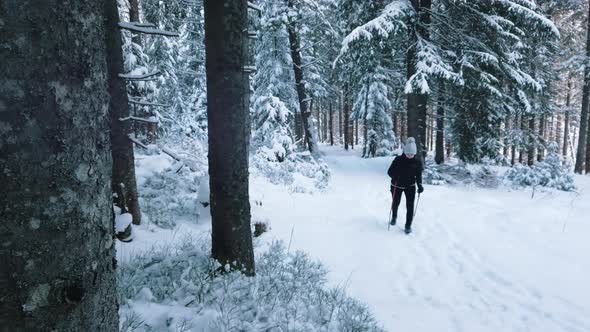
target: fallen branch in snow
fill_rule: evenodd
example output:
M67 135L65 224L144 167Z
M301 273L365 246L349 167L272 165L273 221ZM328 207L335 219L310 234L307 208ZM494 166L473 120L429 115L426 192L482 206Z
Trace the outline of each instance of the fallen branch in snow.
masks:
M129 140L130 140L135 144L147 150L148 148L149 150L148 146L147 146L140 141L138 140L130 134L131 135L128 135Z
M130 116L123 118L118 118L120 119L118 120L122 122L130 120L135 121L151 123L158 123L158 121L154 119L148 118L144 118L132 116Z
M150 102L141 101L136 99L129 99L129 103L145 106L150 106L167 107L171 107L171 105L163 104L156 103Z
M160 147L161 151L168 155L174 159L179 162L180 162L184 163L182 164L188 166L191 171L195 172L199 171L193 167L194 166L189 165L181 158L175 153L171 150L165 147L161 146ZM176 172L178 172L179 171L181 167L180 166Z
M179 33L175 32L168 31L147 27L139 26L130 22L119 22L118 24L119 28L127 30L138 33L148 34L155 35L160 35L170 37L179 37L180 35Z
M118 78L119 77L126 80L135 81L141 81L143 80L156 79L153 77L157 76L161 74L161 70L156 70L156 71L149 73L141 75L123 74L118 74Z

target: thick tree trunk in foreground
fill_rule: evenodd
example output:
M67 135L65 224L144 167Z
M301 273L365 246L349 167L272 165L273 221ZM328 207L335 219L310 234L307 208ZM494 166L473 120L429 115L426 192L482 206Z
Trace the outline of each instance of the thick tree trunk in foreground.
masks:
M0 97L0 180L3 192L0 196L0 331L118 331L118 310L116 289L112 202L110 182L111 172L105 39L104 1L32 1L9 0L0 2Z
M139 225L141 221L141 214L139 206L135 172L133 145L128 136L131 132L131 121L120 122L120 118L128 117L130 113L128 98L125 81L117 76L124 71L121 35L117 25L119 18L116 0L106 0L105 8L106 22L107 67L108 75L108 90L111 97L109 107L110 121L110 136L112 147L112 189L116 196L113 202L124 211L131 213L133 217L133 224Z
M212 222L212 257L224 264L229 264L238 269L244 269L246 274L253 275L255 270L250 219L248 155L250 132L249 105L249 77L242 69L247 63L248 46L247 33L248 21L246 0L205 0L204 5L208 115L210 195Z

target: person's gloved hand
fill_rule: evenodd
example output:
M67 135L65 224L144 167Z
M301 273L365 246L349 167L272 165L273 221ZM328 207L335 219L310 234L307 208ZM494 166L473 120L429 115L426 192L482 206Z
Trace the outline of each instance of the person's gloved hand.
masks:
M422 184L418 184L418 192L419 194L423 192L424 190L424 186L423 188Z

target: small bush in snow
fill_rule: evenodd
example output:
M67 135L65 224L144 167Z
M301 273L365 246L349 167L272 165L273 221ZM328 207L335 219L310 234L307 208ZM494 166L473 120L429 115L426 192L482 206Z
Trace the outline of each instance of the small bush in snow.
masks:
M504 180L505 183L514 187L523 187L530 186L535 187L539 186L542 187L553 188L564 191L572 191L576 189L574 182L573 177L569 168L562 166L562 162L561 157L558 153L558 145L553 141L548 148L548 154L544 160L535 164L531 167L520 164L516 164L505 173Z
M144 213L149 216L149 220L160 227L167 228L173 228L176 224L175 218L184 217L190 220L195 220L198 213L198 198L199 186L197 173L191 171L188 167L184 166L178 172L174 166L169 169L148 178L140 189L140 202Z
M257 173L269 179L272 183L288 185L293 192L308 192L314 189L323 189L327 187L330 177L330 172L326 163L321 159L312 156L307 152L289 154L282 162L268 158L266 154L259 151L251 158L251 166L255 169Z
M327 289L326 284L326 270L321 264L311 260L302 252L289 253L282 243L274 243L264 252L257 255L257 273L255 277L247 277L238 272L229 272L219 275L215 271L220 267L208 257L209 250L204 239L188 239L180 248L167 248L139 256L127 264L122 265L119 271L119 286L121 326L122 331L131 331L131 326L137 331L173 330L183 325L184 331L302 331L332 331L336 332L357 331L382 331L366 307L345 295L343 289Z
M431 159L427 159L425 169L423 173L423 182L427 184L441 185L442 184L458 184L473 185L485 188L496 188L499 184L498 176L494 170L489 165L476 165L460 163L447 163L438 165Z

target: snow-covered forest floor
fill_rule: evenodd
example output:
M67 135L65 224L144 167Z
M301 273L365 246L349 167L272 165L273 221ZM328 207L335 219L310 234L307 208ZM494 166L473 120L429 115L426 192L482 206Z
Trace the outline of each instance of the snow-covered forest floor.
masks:
M299 193L286 186L272 184L261 176L252 175L250 191L252 222L267 222L270 229L255 241L257 255L268 249L273 241L282 240L289 251L302 250L326 267L328 286L337 287L366 305L385 331L562 331L581 332L590 331L590 240L590 176L576 176L577 192L513 190L503 187L492 189L461 185L426 185L420 200L412 235L406 236L402 231L405 209L402 201L398 215L399 225L387 230L390 196L386 171L392 158L361 159L357 151L346 152L339 148L321 146L332 175L326 189ZM210 220L185 215L176 220L172 229L159 228L149 221L134 230L135 238L132 243L118 245L118 259L124 268L139 253L150 253L149 248L181 244L187 234L201 241L209 241ZM136 313L134 319L157 330L180 315L192 321L184 331L214 331L210 324L219 316L219 309L203 310L199 318L189 315L184 304L172 301L165 309L156 309L154 296L145 290L131 300L122 314ZM140 192L145 181L172 164L162 156L143 156L137 165ZM328 331L339 331L333 325Z

